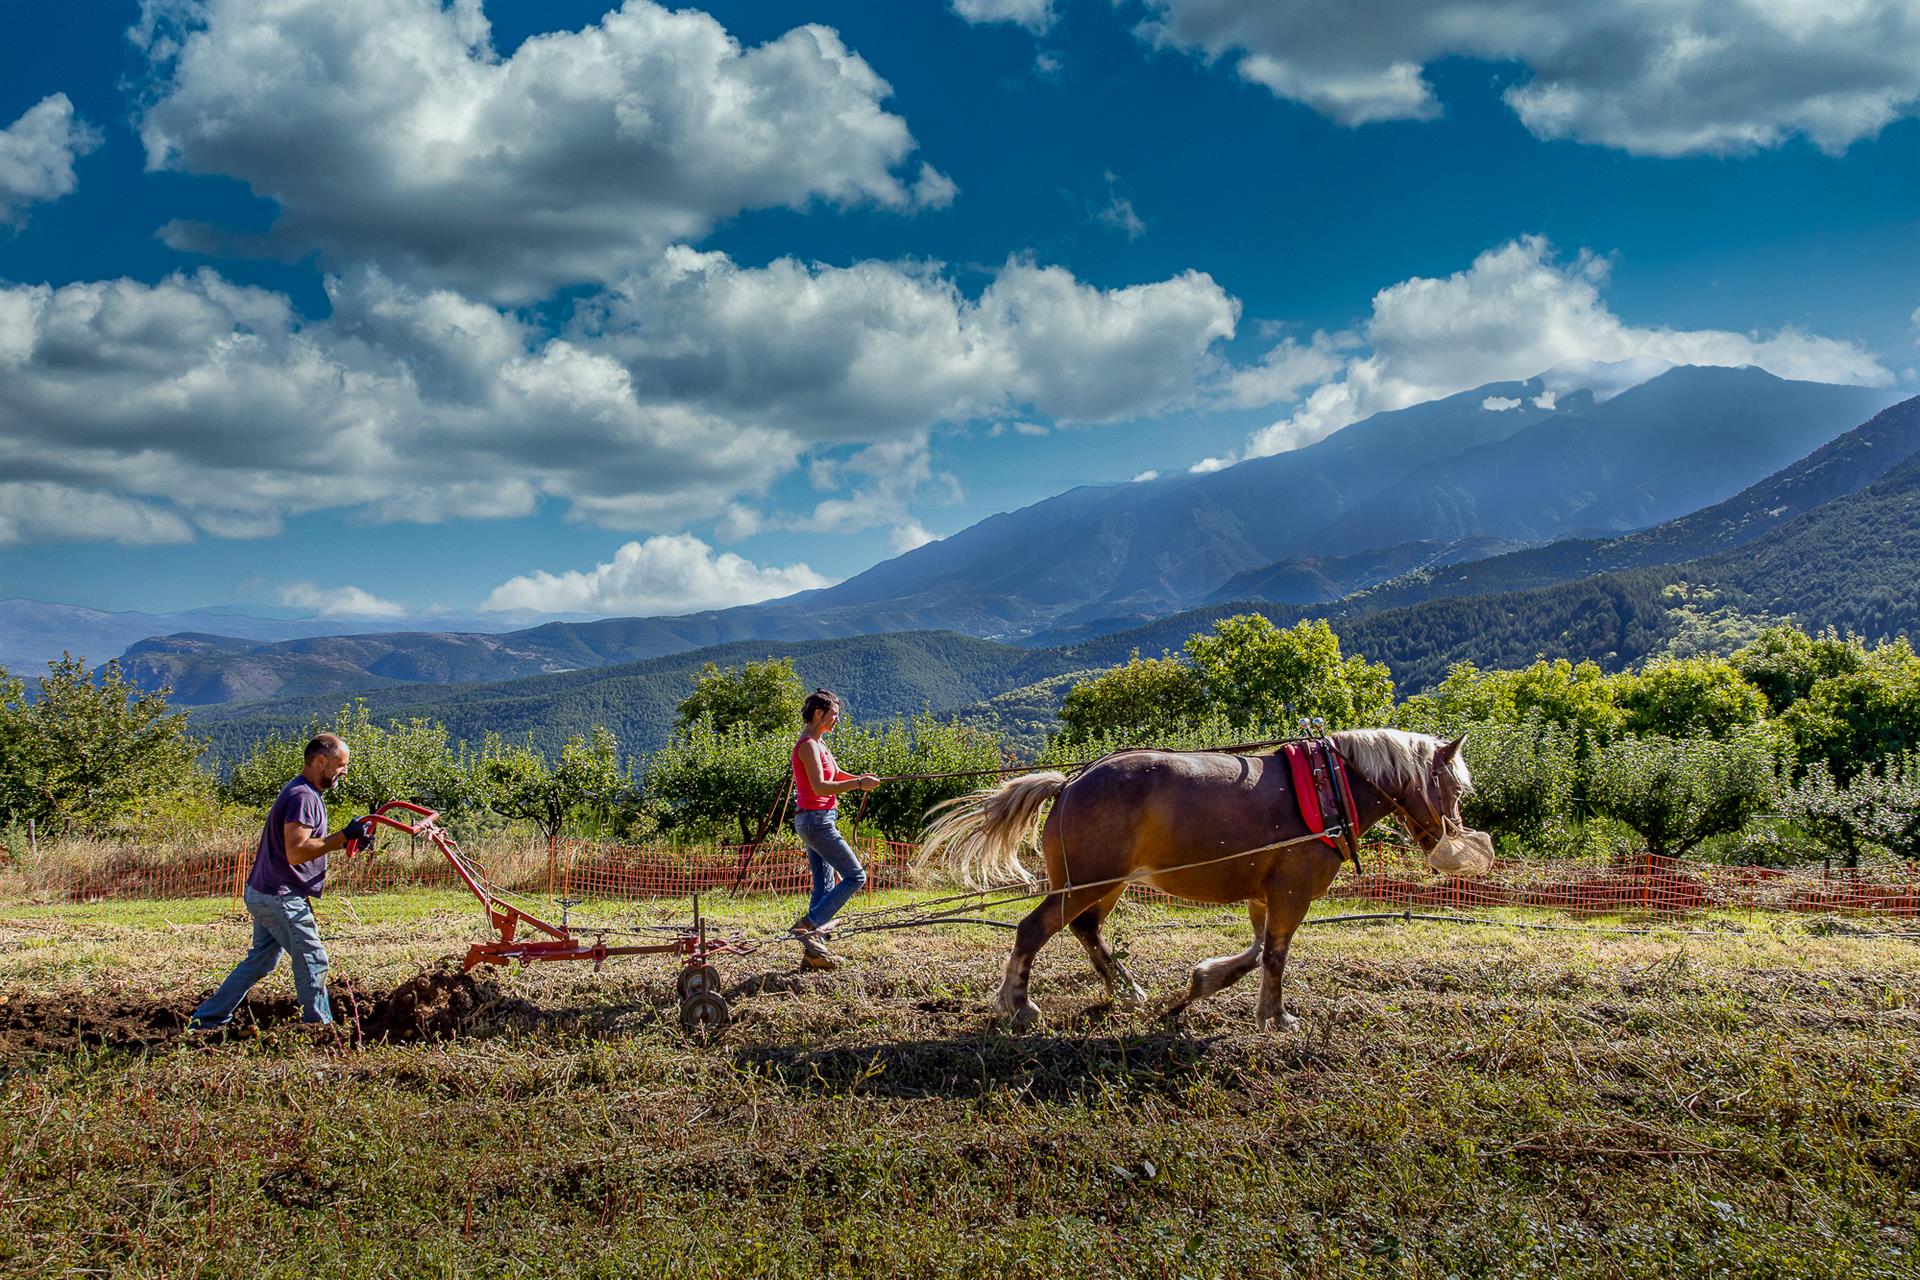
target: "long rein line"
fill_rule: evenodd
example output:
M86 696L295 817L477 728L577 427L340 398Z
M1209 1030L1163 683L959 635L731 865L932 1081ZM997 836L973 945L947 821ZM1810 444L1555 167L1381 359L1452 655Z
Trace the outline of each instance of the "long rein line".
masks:
M847 918L848 927L835 931L844 937L863 932L949 922L961 912L976 912L1035 898L1043 899L1064 894L1137 882L1148 877L1200 868L1242 858L1250 858L1296 845L1321 840L1325 834L1344 834L1344 828L1336 824L1323 832L1311 833L1195 861L1053 888L1044 881L1031 879L1018 885L994 887L875 911ZM926 912L926 908L950 903L965 903L944 912ZM885 917L899 917L891 922Z

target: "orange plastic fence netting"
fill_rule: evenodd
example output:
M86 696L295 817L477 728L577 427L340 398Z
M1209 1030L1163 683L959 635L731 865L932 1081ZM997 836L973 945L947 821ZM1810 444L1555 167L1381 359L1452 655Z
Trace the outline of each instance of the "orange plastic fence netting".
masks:
M1394 910L1458 912L1497 907L1541 908L1577 915L1631 914L1648 917L1676 917L1704 911L1826 913L1905 919L1920 916L1920 873L1913 865L1782 869L1681 862L1644 855L1614 862L1505 860L1484 878L1441 877L1404 850L1376 847L1365 851L1360 875L1344 869L1328 896ZM493 885L520 893L579 900L671 898L736 888L742 893L804 895L812 884L805 852L794 845L616 845L572 841L489 852L478 859ZM48 860L0 866L0 896L60 902L239 896L254 857L251 847L165 858L129 848L80 866ZM446 859L429 843L385 842L376 853L333 863L327 879L330 890L365 894L408 888L464 889ZM865 838L854 841L869 874L868 890L912 887L913 845ZM1150 888L1135 887L1135 894L1165 898Z

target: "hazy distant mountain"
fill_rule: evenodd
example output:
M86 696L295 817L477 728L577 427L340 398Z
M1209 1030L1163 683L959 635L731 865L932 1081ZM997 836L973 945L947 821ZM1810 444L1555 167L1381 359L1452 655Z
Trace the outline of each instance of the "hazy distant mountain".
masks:
M17 675L37 675L45 663L68 651L94 665L121 654L143 638L194 633L261 642L384 630L395 625L395 619L379 616L266 616L235 607L199 609L157 614L135 611L107 611L22 598L0 599L0 665ZM500 614L454 614L406 620L410 628L472 632L500 632L525 628L540 615Z
M668 739L677 705L692 690L692 678L708 660L728 667L771 656L791 656L804 683L838 689L853 720L870 721L970 703L1011 686L1029 683L1064 671L1062 656L951 633L920 632L790 643L753 641L714 646L641 662L478 685L401 685L365 691L376 717L426 717L446 724L454 737L477 743L491 730L515 739L529 735L546 750L556 751L568 736L599 724L614 730L626 750L652 751ZM344 694L312 694L273 702L198 708L191 713L190 732L211 742L216 759L229 764L270 733L301 731L313 716L330 719L342 704Z

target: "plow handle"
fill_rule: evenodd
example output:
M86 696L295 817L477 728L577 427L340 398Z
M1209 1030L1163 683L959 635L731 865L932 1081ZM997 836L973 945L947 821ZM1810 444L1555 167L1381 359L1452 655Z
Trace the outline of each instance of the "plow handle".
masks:
M432 835L438 815L437 811L403 800L392 800L380 805L374 813L367 815L365 820L370 824L382 824L390 826L411 836ZM414 825L388 815L396 809L420 816L420 821ZM360 841L348 841L344 851L349 857L359 852Z

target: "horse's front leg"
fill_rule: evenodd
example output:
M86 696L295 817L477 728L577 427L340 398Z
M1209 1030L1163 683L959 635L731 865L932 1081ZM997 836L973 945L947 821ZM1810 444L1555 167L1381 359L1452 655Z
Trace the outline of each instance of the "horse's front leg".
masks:
M1286 950L1306 913L1311 899L1303 893L1284 889L1267 894L1267 919L1260 956L1260 1002L1254 1006L1254 1030L1263 1032L1271 1022L1275 1031L1292 1031L1301 1021L1286 1010Z
M1340 866L1337 856L1330 853L1312 860L1302 859L1279 870L1268 884L1264 944L1260 960L1264 978L1256 1007L1256 1029L1264 1031L1271 1022L1276 1030L1289 1031L1299 1020L1286 1011L1283 987L1285 966L1291 939L1303 920L1312 901L1327 889Z

